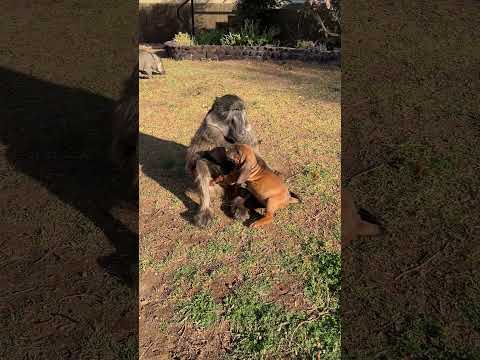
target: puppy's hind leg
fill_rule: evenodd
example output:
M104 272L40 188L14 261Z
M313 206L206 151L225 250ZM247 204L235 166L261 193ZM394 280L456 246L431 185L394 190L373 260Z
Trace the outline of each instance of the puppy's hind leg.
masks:
M286 203L286 198L285 200L283 196L282 198L271 198L267 200L266 207L266 211L264 216L250 225L250 227L256 228L262 226L270 224L273 220L274 213L279 209L280 209L286 206L285 201Z
M210 194L210 189L209 189L211 177L207 162L204 160L198 160L195 165L195 169L196 177L195 181L197 185L197 189L200 196L200 208L197 214L195 215L193 220L195 225L203 227L208 225L213 219L213 214L210 208L211 201Z

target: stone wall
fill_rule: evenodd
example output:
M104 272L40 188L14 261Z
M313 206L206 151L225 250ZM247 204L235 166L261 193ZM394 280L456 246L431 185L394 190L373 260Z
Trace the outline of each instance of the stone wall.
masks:
M225 46L215 45L193 46L178 46L173 42L165 42L168 56L177 60L223 60L244 59L267 60L298 60L307 62L330 63L340 63L341 59L340 50L329 51L319 48L303 49L283 47L265 46Z

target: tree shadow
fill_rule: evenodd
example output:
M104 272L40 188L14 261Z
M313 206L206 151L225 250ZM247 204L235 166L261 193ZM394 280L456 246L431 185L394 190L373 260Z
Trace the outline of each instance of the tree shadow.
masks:
M119 204L130 204L130 220L138 222L138 203L133 196L126 177L114 173L108 157L111 138L110 115L115 102L111 99L82 90L58 85L0 67L0 96L2 103L0 110L0 139L5 158L14 170L27 175L39 183L64 203L76 209L93 222L105 235L114 247L116 251L109 256L96 259L99 265L131 287L137 286L137 276L135 271L138 267L138 235L110 214L113 207ZM62 225L60 220L59 225L60 230Z

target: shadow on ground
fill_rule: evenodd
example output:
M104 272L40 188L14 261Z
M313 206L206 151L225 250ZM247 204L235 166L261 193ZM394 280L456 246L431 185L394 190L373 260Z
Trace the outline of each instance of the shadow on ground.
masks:
M187 148L186 146L172 141L160 139L146 134L140 133L139 138L139 162L144 174L154 180L161 186L180 200L187 209L182 215L187 221L191 222L197 208L197 204L186 195L186 191L193 188L194 185L185 170L185 157Z
M0 110L0 139L3 144L6 159L13 169L29 176L66 204L76 209L93 222L105 235L117 250L108 257L98 258L98 263L131 286L137 286L137 276L131 276L130 269L138 268L138 235L113 217L109 212L115 205L126 202L130 204L132 216L136 216L135 194L128 190L128 183L120 176L114 176L108 158L108 147L111 142L109 116L114 104L113 100L81 90L57 85L6 69L0 69L0 96L4 102ZM63 219L51 219L59 222L59 230Z

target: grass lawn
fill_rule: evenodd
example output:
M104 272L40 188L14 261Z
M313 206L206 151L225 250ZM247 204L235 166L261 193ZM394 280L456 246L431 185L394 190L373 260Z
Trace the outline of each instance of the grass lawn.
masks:
M340 282L340 114L341 72L337 66L306 65L299 63L275 64L239 61L219 62L202 62L165 60L166 76L140 82L140 351L143 358L215 359L219 358L248 359L314 358L335 359L340 358L340 325L339 304ZM215 221L206 229L195 228L190 220L197 207L184 193L191 183L184 171L184 154L190 140L215 98L228 93L237 94L245 100L249 119L261 141L260 153L270 165L286 174L289 187L303 198L303 203L292 205L277 214L273 224L263 229L253 230L227 217L221 209L219 200L214 203Z

